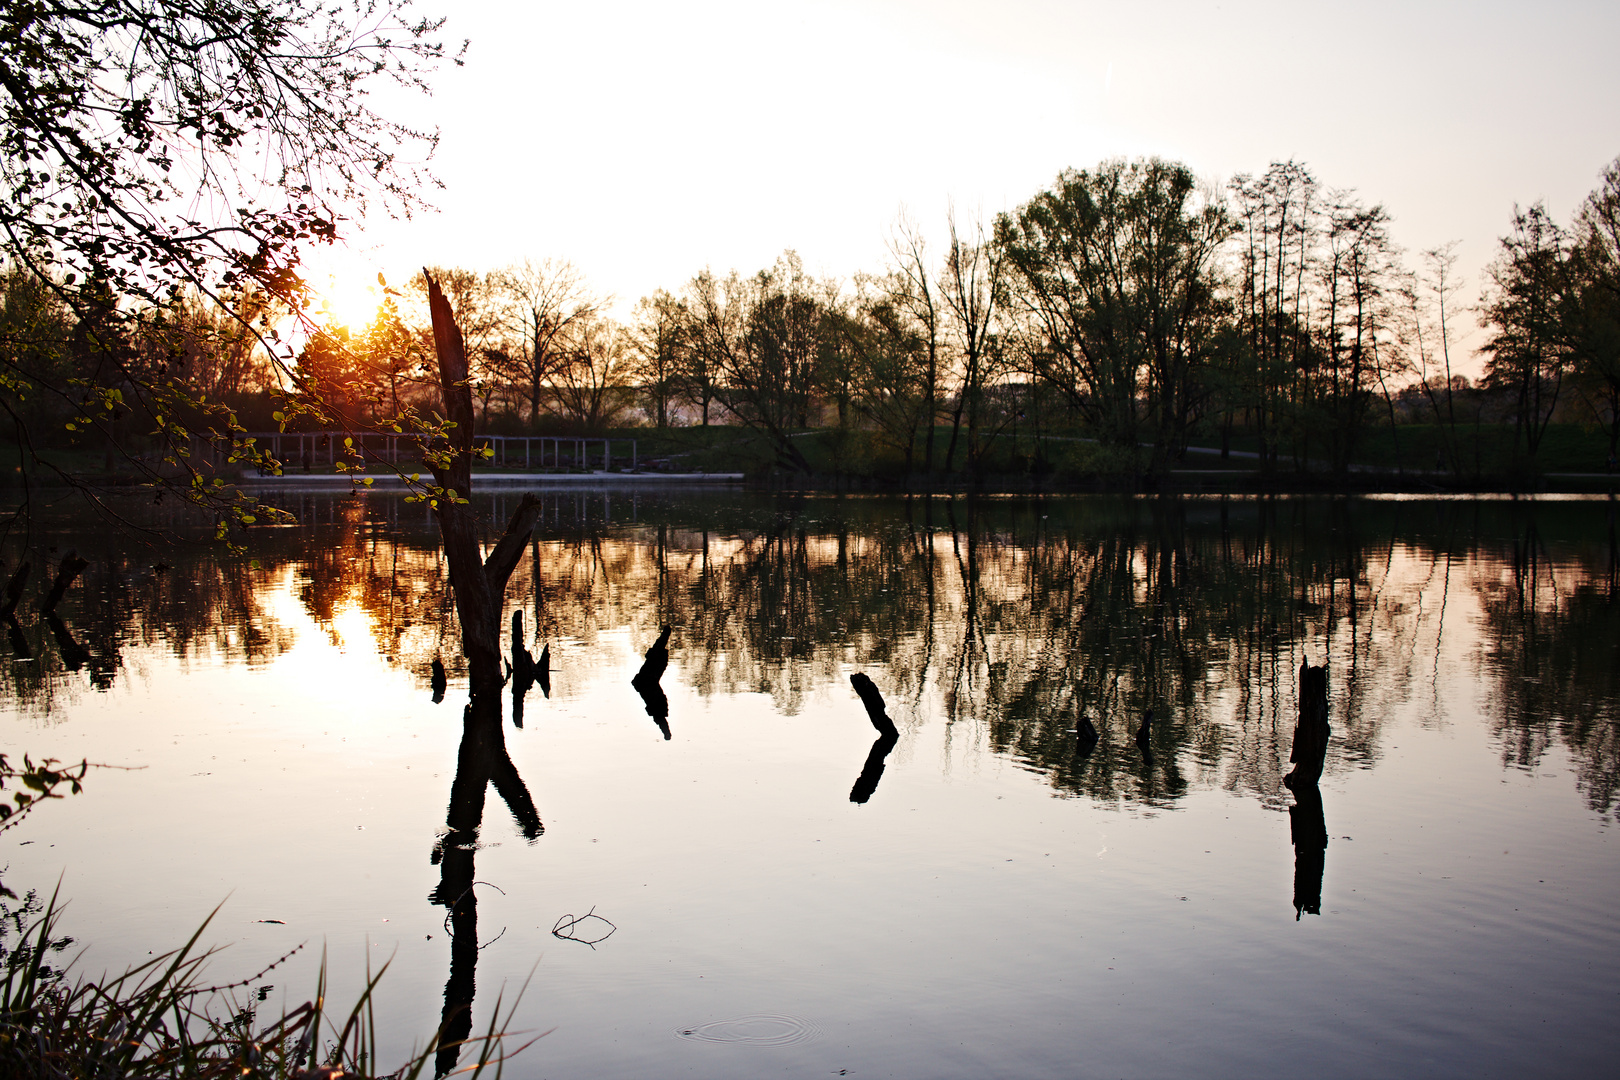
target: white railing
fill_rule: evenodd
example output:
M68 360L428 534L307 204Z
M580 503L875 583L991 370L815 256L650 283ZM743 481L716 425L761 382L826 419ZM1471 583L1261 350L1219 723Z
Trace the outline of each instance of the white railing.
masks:
M335 465L339 460L353 461L356 451L362 462L384 461L393 464L420 460L420 442L414 437L389 433L340 431L305 432L249 432L244 435L281 462L285 471ZM639 464L637 439L632 438L481 435L473 440L476 447L493 451L486 465L529 468L612 469L614 444L629 444L628 466L633 472Z

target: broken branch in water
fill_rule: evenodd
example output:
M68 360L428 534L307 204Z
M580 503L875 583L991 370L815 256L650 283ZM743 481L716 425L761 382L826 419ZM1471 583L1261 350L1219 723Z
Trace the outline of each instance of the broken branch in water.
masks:
M552 928L552 934L560 939L581 942L594 949L597 944L611 936L617 929L616 925L604 917L594 914L594 906L584 915L576 917L571 914L566 914L560 917ZM603 924L608 928L606 932L594 937L584 936L577 932L580 926L593 919ZM588 933L598 933L597 929L593 927Z

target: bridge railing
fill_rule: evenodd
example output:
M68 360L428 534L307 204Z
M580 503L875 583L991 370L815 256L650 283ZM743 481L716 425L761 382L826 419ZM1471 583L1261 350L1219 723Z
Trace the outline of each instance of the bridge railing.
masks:
M333 430L309 432L249 432L243 437L249 437L283 464L283 472L333 466L340 460L353 461L357 451L362 463L385 462L393 465L421 461L421 442L417 437L387 433ZM474 438L475 447L492 451L485 463L492 466L532 469L611 470L616 462L626 462L632 472L639 467L638 442L635 438L482 435ZM615 455L615 448L629 452Z

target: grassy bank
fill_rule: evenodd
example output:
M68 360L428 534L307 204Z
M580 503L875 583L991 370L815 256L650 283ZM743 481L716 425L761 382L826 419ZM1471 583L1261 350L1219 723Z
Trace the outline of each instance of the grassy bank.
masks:
M122 974L94 980L73 977L73 961L57 967L75 942L57 932L60 910L55 894L44 902L32 891L22 900L0 905L0 1075L17 1080L95 1080L106 1077L176 1080L328 1080L379 1077L409 1080L422 1076L446 1050L460 1059L460 1075L500 1074L502 1063L529 1043L514 1044L504 1032L518 1001L504 1009L497 999L489 1029L460 1043L440 1046L436 1038L402 1064L385 1070L378 1058L373 995L388 966L369 973L364 991L347 1013L327 1010L324 959L312 997L286 1014L261 1017L251 986L294 954L243 980L212 986L202 976L215 951L198 948L208 921L184 944Z

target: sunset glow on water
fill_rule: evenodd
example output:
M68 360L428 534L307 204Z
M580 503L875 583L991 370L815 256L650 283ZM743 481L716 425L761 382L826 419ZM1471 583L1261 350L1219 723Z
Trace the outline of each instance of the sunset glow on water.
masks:
M544 827L529 841L492 786L476 843L476 1026L528 981L515 1026L548 1033L511 1065L519 1076L762 1075L1255 1075L1286 1060L1317 1074L1517 1075L1550 1060L1591 1073L1614 1055L1615 968L1616 621L1610 504L1286 500L899 500L567 492L555 496L506 597L525 612L529 647L551 646L552 693L531 690L505 745ZM389 498L306 496L306 528L265 531L241 558L204 550L158 555L68 524L51 540L93 560L61 615L94 662L68 671L44 627L28 629L37 659L10 665L7 748L110 765L9 839L7 885L63 892L86 972L120 968L183 941L215 906L213 978L242 979L301 943L304 951L261 979L267 1008L303 1002L324 947L340 1001L385 959L380 1012L398 1057L435 1030L455 971L434 851L444 829L466 691L437 546L420 510ZM1319 877L1302 880L1287 773L1303 662L1328 665L1331 738L1320 792L1327 844ZM865 802L850 801L876 735L848 680L857 671L874 679L901 734ZM629 680L663 624L671 625L667 741ZM615 929L593 944L552 935L559 918L594 913ZM436 655L451 669L447 699L432 703L427 670ZM1102 733L1095 751L1079 754L1073 732L1082 709ZM1147 706L1156 710L1149 764L1132 738Z

